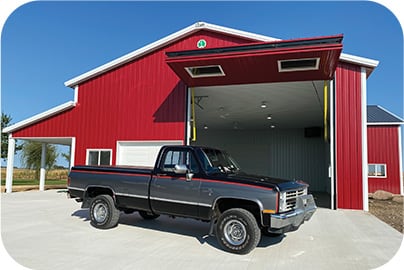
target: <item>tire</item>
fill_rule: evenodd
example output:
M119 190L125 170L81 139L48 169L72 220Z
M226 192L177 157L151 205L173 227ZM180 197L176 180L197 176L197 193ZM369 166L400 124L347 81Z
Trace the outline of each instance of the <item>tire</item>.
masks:
M117 226L119 219L120 215L120 211L115 207L114 201L112 197L108 195L97 195L92 201L90 207L90 213L91 225L97 228L102 229L108 229Z
M223 249L229 252L237 254L247 254L253 250L258 244L261 238L261 231L253 214L245 209L237 208L229 209L222 213L218 220L216 227L216 236L219 243Z
M139 211L139 214L143 219L148 220L152 220L158 218L160 215L149 213L145 211Z

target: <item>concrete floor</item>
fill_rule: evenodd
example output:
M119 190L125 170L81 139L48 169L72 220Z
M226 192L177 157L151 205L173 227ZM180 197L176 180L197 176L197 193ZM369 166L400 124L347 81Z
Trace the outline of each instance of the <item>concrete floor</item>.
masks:
M80 204L66 198L66 193L62 190L52 190L43 192L34 191L5 194L1 194L1 233L4 246L13 259L25 267L36 269L198 269L328 269L369 269L378 267L389 261L396 253L400 246L403 235L371 215L361 211L336 211L323 208L319 208L310 221L302 225L300 229L280 237L271 238L263 237L257 248L248 255L234 255L221 250L213 237L205 237L210 224L189 219L161 217L153 221L145 221L136 214L129 215L121 214L120 223L117 227L109 230L99 230L92 227L89 222L87 211L80 209ZM0 262L1 269L10 269L13 265L3 268L6 261L4 253ZM402 261L402 254L394 258L393 265L399 265Z

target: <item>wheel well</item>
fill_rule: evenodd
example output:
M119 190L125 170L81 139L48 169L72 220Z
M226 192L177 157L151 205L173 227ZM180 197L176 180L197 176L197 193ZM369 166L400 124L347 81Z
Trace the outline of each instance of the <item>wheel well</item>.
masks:
M112 197L114 197L114 195L111 189L110 188L100 187L89 187L86 192L86 196L90 198L96 197L96 196L104 194L109 195Z
M91 201L91 199L99 195L105 194L106 195L110 195L113 199L115 204L114 192L110 188L104 187L88 187L86 191L83 199L82 208L89 208Z
M222 198L224 199L219 199L216 203L215 210L219 212L218 214L220 214L229 209L234 208L241 208L246 210L252 213L256 219L258 224L262 224L261 219L261 213L259 205L255 202L248 200L240 199L226 198Z

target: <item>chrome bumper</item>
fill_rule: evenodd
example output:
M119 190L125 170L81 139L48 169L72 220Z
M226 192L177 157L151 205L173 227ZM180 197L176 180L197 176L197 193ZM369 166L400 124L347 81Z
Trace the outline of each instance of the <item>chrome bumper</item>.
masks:
M295 230L302 224L306 221L310 220L317 208L314 199L312 195L305 195L297 198L296 201L296 205L295 209L291 211L286 213L276 214L271 215L269 231L279 231L284 232L288 231Z

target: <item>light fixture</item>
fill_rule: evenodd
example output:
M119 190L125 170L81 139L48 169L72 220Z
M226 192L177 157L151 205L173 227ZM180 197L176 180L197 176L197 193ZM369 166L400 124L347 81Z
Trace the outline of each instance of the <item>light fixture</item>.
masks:
M272 119L272 115L270 114L267 115L267 120L271 120Z
M271 124L270 127L272 129L274 129L276 126L273 124Z
M208 127L205 123L203 127L204 130L208 130Z
M235 121L234 123L233 121L233 129L235 129L235 130L239 129L239 122Z
M262 109L268 108L267 107L267 103L264 101L263 101L260 106Z

